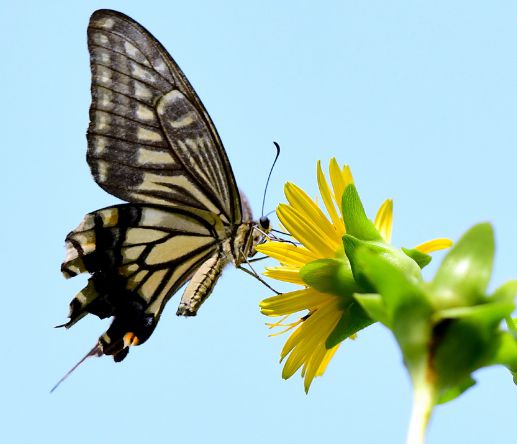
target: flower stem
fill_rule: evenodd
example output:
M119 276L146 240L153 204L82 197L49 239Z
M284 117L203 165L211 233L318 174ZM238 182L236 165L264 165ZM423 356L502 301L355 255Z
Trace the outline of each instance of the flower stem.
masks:
M436 399L436 390L430 378L426 377L428 376L425 368L412 375L414 392L413 395L413 403L410 423L409 425L406 444L424 444L426 431Z

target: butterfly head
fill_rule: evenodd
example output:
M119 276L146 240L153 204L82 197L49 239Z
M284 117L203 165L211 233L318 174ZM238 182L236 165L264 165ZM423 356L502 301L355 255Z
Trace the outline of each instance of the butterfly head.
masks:
M252 247L249 252L248 257L254 256L256 252L255 247L260 244L264 243L267 238L269 237L268 234L271 230L271 224L269 218L266 216L261 216L257 223L256 221L253 226L251 231L252 237Z

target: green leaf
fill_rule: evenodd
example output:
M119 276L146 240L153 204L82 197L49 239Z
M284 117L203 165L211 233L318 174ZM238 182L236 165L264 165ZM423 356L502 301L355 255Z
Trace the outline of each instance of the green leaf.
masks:
M346 306L342 316L338 323L327 339L325 345L327 349L330 349L352 335L374 323L374 320L368 316L368 315L357 301L349 301Z
M514 382L517 386L517 340L514 335L509 332L500 332L500 340L496 354L492 358L489 365L493 365L497 364L504 365L511 372L514 379Z
M514 301L517 294L517 280L511 280L502 285L494 291L490 298L491 300L507 301L511 302Z
M484 293L489 281L492 268L494 251L494 237L491 225L486 222L473 227L468 231L464 235L449 252L442 263L431 285L434 299L438 306L444 308L458 306L473 305L483 301Z
M438 376L439 386L443 388L452 387L460 383L475 370L490 363L499 352L501 345L501 334L499 327L502 320L512 308L512 303L494 302L479 306L445 310L439 316L444 319L437 323L433 331L433 337L434 349L432 355L433 366Z
M437 311L432 319L437 323L443 320L452 319L469 319L474 322L478 322L480 325L484 325L489 328L499 325L503 319L510 315L514 309L514 304L510 301L500 301L494 300L493 302L489 302L471 307L463 307L451 308Z
M409 257L415 261L421 269L422 269L431 262L432 258L430 255L423 253L416 249L407 249L402 247L402 251Z
M447 389L443 390L438 397L437 404L443 404L453 400L459 396L467 390L476 384L476 382L473 378L469 376L455 386Z
M352 183L345 188L342 199L343 218L347 233L361 240L370 240L383 241L382 237L375 227L372 221L367 218L364 208L358 194L356 187Z
M514 337L517 341L517 318L513 319L512 318L508 316L506 319L507 326L509 331Z
M435 326L433 333L434 350L432 350L432 365L437 376L437 385L442 389L455 387L459 384L476 369L478 368L481 363L480 355L483 356L486 350L486 345L476 325L471 322L455 320L444 320Z
M341 259L333 258L335 259L322 259L311 262L304 266L300 271L300 275L306 284L321 292L334 294L340 296L347 296L351 298L353 293L360 289L354 279L349 261L345 258Z

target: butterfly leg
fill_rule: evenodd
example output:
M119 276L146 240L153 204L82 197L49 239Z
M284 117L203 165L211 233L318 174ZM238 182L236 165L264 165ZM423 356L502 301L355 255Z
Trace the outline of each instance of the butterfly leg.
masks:
M238 265L237 268L245 272L259 281L269 289L278 295L283 294L275 289L270 285L262 278L260 276L253 268L248 260L246 258L246 261L248 265L251 269L251 271L241 265Z
M253 258L248 260L248 263L258 262L259 261L264 260L269 258L269 256L261 256L263 257Z

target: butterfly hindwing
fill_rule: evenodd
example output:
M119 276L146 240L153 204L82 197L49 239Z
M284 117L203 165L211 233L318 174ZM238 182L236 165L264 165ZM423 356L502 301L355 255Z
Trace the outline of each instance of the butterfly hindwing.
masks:
M99 10L92 15L88 29L88 45L91 57L92 83L92 101L88 134L88 161L98 184L110 193L124 200L137 203L150 203L170 206L185 205L219 214L224 223L239 224L242 219L240 198L232 171L224 149L213 123L198 97L180 69L160 43L143 27L128 17L115 11Z
M67 256L62 266L62 271L67 278L88 271L91 275L86 287L70 303L70 321L66 324L68 328L89 312L102 318L114 316L114 321L104 338L111 343L123 340L123 335L129 331L135 333L141 344L150 336L168 299L210 258L219 255L225 234L223 226L217 217L207 212L188 208L170 208L142 205L124 204L103 209L86 215L80 226L66 237Z

